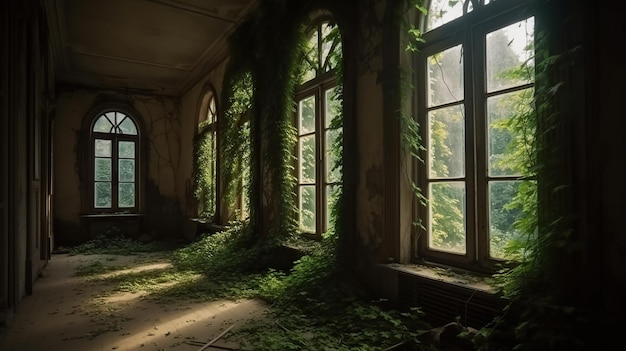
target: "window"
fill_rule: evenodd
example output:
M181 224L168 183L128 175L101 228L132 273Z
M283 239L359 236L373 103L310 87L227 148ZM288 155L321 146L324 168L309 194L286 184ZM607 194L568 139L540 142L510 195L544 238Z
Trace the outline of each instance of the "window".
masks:
M198 202L198 211L197 215L201 218L206 218L216 222L218 205L217 201L218 195L218 155L217 151L218 125L218 120L216 94L212 87L209 87L202 98L198 124L198 138L196 144L196 184L195 195Z
M338 156L333 151L333 145L341 134L341 123L337 123L342 116L341 101L338 96L340 88L336 70L341 58L341 44L338 28L330 22L326 21L318 24L311 32L306 51L301 67L300 84L296 91L297 111L296 116L297 138L296 158L298 221L300 230L319 238L323 232L327 231L330 221L330 210L335 193L341 181L341 174L334 166Z
M496 263L513 258L521 251L520 243L524 235L520 225L523 216L536 216L532 206L524 206L524 201L533 201L535 183L529 172L534 153L534 110L532 105L534 90L534 18L526 1L460 1L432 0L426 20L423 38L425 42L416 56L417 78L417 114L425 148L424 163L417 162L417 182L428 200L426 206L418 209L418 221L423 225L419 230L417 256L433 260L484 268L493 268Z
M137 123L128 113L118 110L107 110L96 115L92 122L90 130L90 153L91 185L90 194L92 194L90 207L93 212L117 212L134 213L138 212L139 206L138 189L139 191L140 135Z

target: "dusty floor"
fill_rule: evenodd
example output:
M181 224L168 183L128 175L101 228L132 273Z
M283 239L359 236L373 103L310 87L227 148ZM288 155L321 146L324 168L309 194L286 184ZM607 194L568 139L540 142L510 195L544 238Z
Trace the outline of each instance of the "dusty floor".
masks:
M99 260L140 269L159 269L166 264L150 254L143 254L136 256L80 255L57 254L52 256L42 275L33 285L33 294L25 297L20 303L8 326L0 329L0 351L61 351L137 350L146 351L175 350L184 351L200 350L211 341L216 342L203 350L236 349L236 345L228 342L226 335L250 318L262 315L265 307L262 302L254 300L235 301L225 300L206 302L183 301L164 303L145 298L145 293L111 292L111 285L101 281L94 282L83 276L76 276L77 268Z

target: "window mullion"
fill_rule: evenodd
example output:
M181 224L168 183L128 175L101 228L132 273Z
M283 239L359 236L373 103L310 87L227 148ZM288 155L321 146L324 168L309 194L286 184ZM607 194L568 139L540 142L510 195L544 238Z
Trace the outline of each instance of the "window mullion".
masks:
M119 168L118 145L119 141L117 137L112 138L112 142L112 176L111 184L112 190L112 210L115 211L119 210L119 198L118 194L119 186L119 179L118 174Z
M480 207L476 195L481 191L480 184L481 175L478 170L481 166L480 162L477 156L480 152L481 135L478 131L480 130L480 115L476 108L481 105L476 101L477 97L474 93L476 88L476 76L479 75L483 68L477 67L474 54L480 51L474 44L471 30L466 30L463 47L463 61L465 100L464 99L465 115L465 162L466 170L465 174L466 178L466 215L465 221L466 239L466 257L469 262L475 262L477 254L478 233L480 233L481 223L479 219Z
M316 237L319 238L323 229L323 219L325 218L324 193L323 178L324 180L324 149L323 140L324 122L324 111L325 101L324 92L321 85L316 88L315 125L316 160L316 168L315 190L316 202L315 206L316 210Z

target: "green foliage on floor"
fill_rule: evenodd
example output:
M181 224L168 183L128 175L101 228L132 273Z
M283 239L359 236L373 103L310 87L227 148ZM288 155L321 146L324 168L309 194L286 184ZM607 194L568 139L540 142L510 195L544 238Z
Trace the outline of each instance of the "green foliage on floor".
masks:
M417 351L421 335L430 328L423 320L423 313L418 309L399 311L391 308L386 301L372 298L366 290L337 264L335 237L329 236L321 243L290 243L305 248L306 254L294 263L292 269L277 269L272 251L258 246L249 246L248 242L252 236L249 224L234 222L228 230L201 237L184 247L149 255L133 264L120 264L114 261L104 262L100 260L79 267L76 273L92 282L99 281L115 285L107 294L111 295L124 292L142 293L145 299L151 299L159 303L179 303L184 300L205 301L227 298L231 299L258 298L267 302L269 309L266 315L241 325L223 337L241 342L242 350L382 350L400 344L409 345ZM95 240L85 245L86 249L98 247L101 253L117 249L119 242L115 240L103 241ZM127 248L136 245L125 241ZM95 251L87 250L88 255Z

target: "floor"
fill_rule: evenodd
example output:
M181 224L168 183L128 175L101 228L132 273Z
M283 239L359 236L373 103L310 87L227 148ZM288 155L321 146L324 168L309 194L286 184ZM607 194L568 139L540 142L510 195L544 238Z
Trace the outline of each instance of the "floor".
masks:
M236 349L236 345L226 340L228 333L252 318L262 316L265 307L261 301L253 300L236 301L224 300L205 302L178 302L165 304L145 299L143 293L111 292L111 286L106 283L90 281L87 277L75 275L78 268L100 260L127 265L132 263L133 269L159 269L159 265L167 264L145 256L102 257L105 255L81 255L55 254L33 286L33 294L25 297L18 306L7 327L0 328L0 351L50 351L66 350L77 351L124 350L157 351L174 350L178 351Z

